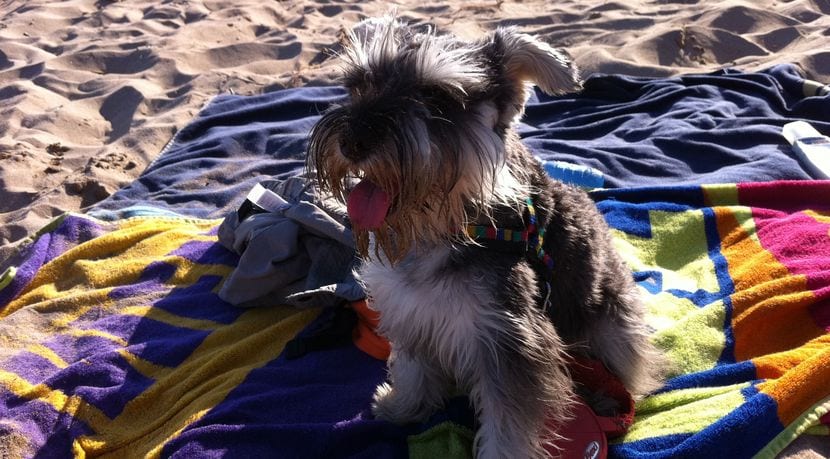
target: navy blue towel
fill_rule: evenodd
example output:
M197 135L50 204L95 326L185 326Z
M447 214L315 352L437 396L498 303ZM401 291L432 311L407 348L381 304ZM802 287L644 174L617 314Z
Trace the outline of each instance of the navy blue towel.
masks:
M807 120L821 132L830 135L830 96L804 97L804 79L793 65L780 65L758 73L724 70L709 74L659 78L595 75L585 80L583 93L555 97L536 94L529 102L519 130L528 146L540 157L594 167L604 173L606 187L746 182L811 178L780 134L781 127L789 121ZM319 117L332 104L344 101L345 92L341 87L305 87L252 96L221 95L215 98L190 124L183 128L160 156L138 179L95 206L91 214L106 218L140 211L141 206L152 206L195 217L219 218L237 206L254 184L266 178L283 179L303 172L308 132Z

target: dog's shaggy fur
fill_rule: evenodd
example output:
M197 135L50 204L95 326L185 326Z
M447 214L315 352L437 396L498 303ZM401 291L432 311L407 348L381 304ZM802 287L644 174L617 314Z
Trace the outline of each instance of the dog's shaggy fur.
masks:
M345 42L343 82L350 94L350 101L327 112L311 132L308 164L317 171L321 186L346 201L353 180L368 180L391 199L383 224L375 228L354 228L360 252L365 260L360 273L374 308L381 313L379 331L392 342L388 382L377 388L372 409L378 417L398 423L424 420L458 389L469 394L481 423L475 441L477 457L536 457L545 455L545 444L557 435L545 426L566 420L576 390L567 370L569 356L582 355L601 360L635 396L657 388L660 355L649 343L641 306L630 272L612 246L606 224L585 192L550 179L511 127L522 114L531 82L549 94L578 90L577 72L566 56L542 42L511 28L498 29L475 43L428 31L416 31L390 17L358 24ZM526 252L473 239L462 230L470 224L522 229L528 227L526 197L532 198L539 226L547 229L542 248L555 260L552 270Z

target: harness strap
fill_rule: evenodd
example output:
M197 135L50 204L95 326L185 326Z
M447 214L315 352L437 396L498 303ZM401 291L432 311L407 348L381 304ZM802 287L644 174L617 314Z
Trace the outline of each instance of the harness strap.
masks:
M527 224L524 229L502 228L485 225L467 225L466 230L467 235L472 239L478 241L495 241L518 244L516 250L533 257L542 262L550 272L554 266L554 259L544 251L543 245L546 232L545 227L539 228L537 224L537 217L535 207L532 200L529 196L525 201L526 205Z

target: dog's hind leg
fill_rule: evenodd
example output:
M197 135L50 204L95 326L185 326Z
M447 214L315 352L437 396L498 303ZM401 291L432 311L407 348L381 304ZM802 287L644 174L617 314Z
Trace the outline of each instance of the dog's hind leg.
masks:
M593 324L588 340L591 354L603 362L609 370L618 377L626 388L635 398L639 398L659 388L667 369L667 359L650 341L650 335L637 299L633 297L623 296L616 298L620 303L609 308L617 313L604 316Z

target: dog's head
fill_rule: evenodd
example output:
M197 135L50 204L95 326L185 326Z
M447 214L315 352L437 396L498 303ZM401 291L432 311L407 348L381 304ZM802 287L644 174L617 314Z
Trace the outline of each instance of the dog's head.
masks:
M521 115L532 84L553 95L578 88L577 71L566 56L539 40L510 28L499 29L472 43L429 31L418 32L391 17L361 22L348 34L342 55L345 65L341 81L350 93L350 101L327 112L312 130L309 149L309 166L316 169L321 187L347 203L361 253L367 255L368 231L375 232L378 245L392 262L399 258L418 243L445 240L458 234L472 215L485 214L494 203L523 199L521 171L512 170L507 159L506 135L512 124ZM354 179L361 182L350 191Z

